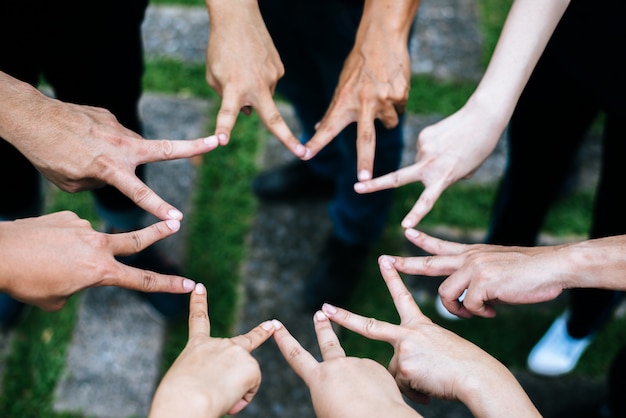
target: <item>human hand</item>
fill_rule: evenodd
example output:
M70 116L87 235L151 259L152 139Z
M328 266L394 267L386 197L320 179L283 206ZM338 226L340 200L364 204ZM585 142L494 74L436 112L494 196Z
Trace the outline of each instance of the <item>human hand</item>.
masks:
M394 267L399 271L409 274L441 277L448 276L439 287L439 293L444 306L452 313L461 317L470 317L474 315L493 318L496 314L495 305L502 303L515 304L530 304L553 300L566 288L574 286L573 273L564 259L571 259L564 252L570 245L527 247L502 246L482 244L462 244L446 241L432 237L420 231L410 229L405 232L406 237L414 244L432 255L420 257L394 257ZM461 303L458 297L466 290Z
M417 141L417 152L414 164L383 176L367 181L362 181L355 184L354 188L357 193L369 193L380 190L399 187L414 182L420 181L426 186L415 204L402 222L403 228L411 228L418 224L431 209L445 189L460 179L469 178L480 166L493 151L504 129L504 125L491 121L479 106L467 105L451 116L422 130Z
M189 338L185 347L163 378L156 391L149 414L150 418L182 416L187 418L196 417L219 417L225 414L236 414L251 402L259 387L261 380L261 371L258 363L250 353L268 339L275 329L271 321L266 321L245 334L230 338L211 338L206 290L203 284L198 283L190 296Z
M304 157L306 149L294 135L286 123L273 100L273 96L277 82L284 74L284 67L261 15L257 2L244 1L234 6L231 1L207 0L207 4L211 21L207 53L206 76L208 84L223 98L217 117L215 132L221 145L227 145L239 111L249 115L253 107L265 126L297 157Z
M177 232L181 224L176 220L162 221L137 231L115 234L107 234L94 231L89 222L68 211L64 211L38 217L0 222L0 289L14 298L50 311L61 309L72 294L92 286L117 286L144 292L189 293L195 285L193 281L182 277L170 276L131 267L117 261L114 257L118 255L129 255L140 251L157 241Z
M0 92L7 96L6 106L0 105L4 117L0 118L0 134L23 154L48 179L64 191L73 192L100 187L106 184L114 186L138 205L161 220L182 219L182 213L161 198L135 175L135 171L138 165L152 162L191 157L211 151L218 146L217 138L211 137L189 141L159 140L144 140L141 136L122 126L108 110L62 102L45 96L31 86L0 72Z
M422 313L394 267L394 258L382 255L379 259L381 272L389 290L400 317L400 325L394 325L386 322L364 317L327 304L323 306L323 311L332 321L368 338L387 342L395 348L389 368L402 392L416 402L427 403L431 397L462 401L478 417L491 417L506 416L514 409L517 416L540 416L511 372L494 358L470 342L435 324Z
M276 329L274 338L281 352L289 364L305 383L310 391L316 416L320 418L378 417L382 416L405 417L415 417L420 416L405 403L392 377L382 365L370 359L347 357L328 319L322 312L318 311L314 316L314 324L323 360L319 362L307 351L299 343L280 322L274 321Z
M417 1L393 1L366 1L362 19L359 25L355 43L345 62L331 103L322 120L318 123L315 135L305 144L308 152L305 159L310 159L329 143L347 126L353 122L357 122L357 178L363 182L372 178L376 144L375 118L379 120L388 130L398 125L400 116L405 113L410 87L410 57L408 49L408 35L417 7Z

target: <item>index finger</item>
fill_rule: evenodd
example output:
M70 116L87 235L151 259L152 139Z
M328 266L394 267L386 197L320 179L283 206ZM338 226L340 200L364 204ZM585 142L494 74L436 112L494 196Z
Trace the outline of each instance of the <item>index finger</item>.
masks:
M379 264L381 273L396 307L401 320L401 324L419 319L425 318L416 303L411 293L404 284L393 264L394 260L392 257L383 255L379 259Z
M280 351L287 362L297 375L305 381L305 384L319 366L318 361L306 350L299 343L279 321L273 321L275 326L275 331L273 335L275 341Z
M227 86L224 91L220 108L217 114L215 132L219 139L221 145L227 145L233 128L234 128L238 115L243 103L242 104L243 99L239 95L236 90Z
M334 331L328 318L322 311L317 311L314 316L315 329L321 353L324 360L330 360L334 358L339 358L346 357L345 351L343 349L335 332Z
M325 303L322 308L325 315L332 321L348 329L369 339L386 342L394 345L401 332L398 326L372 318L367 318L338 307L333 306Z
M218 139L214 134L208 137L191 140L167 140L163 139L159 140L155 139L143 141L141 151L142 158L139 164L172 160L197 156L211 151L218 147Z
M108 246L115 255L125 256L134 254L143 250L158 241L172 235L180 229L180 221L176 220L167 220L158 222L138 230L121 233L108 234Z
M312 138L305 144L308 151L307 155L307 159L311 158L314 156L333 140L351 123L355 120L355 118L336 111L334 107L331 107L316 128L316 131Z
M369 193L386 189L397 188L410 183L421 181L421 175L418 169L413 165L412 165L370 180L357 182L354 186L355 191L360 194Z
M189 317L189 339L198 336L203 336L210 337L210 322L208 312L208 305L206 287L201 283L197 283L194 290L191 294L190 298Z
M444 189L443 182L436 185L426 187L420 195L414 206L401 222L402 228L413 228L422 220L425 215L429 213L440 196Z
M262 122L273 135L289 150L297 157L302 158L306 156L307 150L305 146L296 138L280 113L274 102L271 94L267 91L260 99L255 108Z

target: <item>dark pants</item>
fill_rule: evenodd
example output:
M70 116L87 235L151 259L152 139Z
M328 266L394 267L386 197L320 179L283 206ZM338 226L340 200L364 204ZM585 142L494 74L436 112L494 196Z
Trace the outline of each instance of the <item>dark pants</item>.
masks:
M56 97L63 101L106 108L114 114L122 125L141 134L141 128L137 107L141 92L141 80L143 72L143 50L140 30L148 0L116 0L100 2L70 0L40 1L1 0L0 8L0 70L16 78L37 86L43 77L53 89ZM4 196L0 202L0 218L12 218L37 215L41 211L39 174L28 160L4 140L0 140L0 175L4 180ZM136 210L134 203L114 188L108 186L94 191L96 203L109 212ZM143 175L140 167L137 174Z
M321 120L330 104L343 64L353 45L363 7L363 1L347 0L324 0L311 2L286 0L259 0L264 19L285 66L285 75L278 83L277 92L290 101L294 107L303 130L302 143L313 137L315 124ZM392 191L388 190L359 196L352 188L356 180L356 124L351 124L311 160L309 165L316 174L335 180L337 193L329 208L335 235L344 241L355 244L368 244L378 239L384 228L392 200ZM396 170L399 166L403 144L402 121L397 128L388 130L376 122L376 156L374 166L374 177Z
M575 165L581 143L600 112L605 116L603 128L601 172L596 192L590 238L626 234L626 201L622 198L623 183L626 178L626 122L624 76L626 72L626 31L622 22L624 6L620 0L577 1L572 2L535 70L518 103L510 123L508 137L510 155L494 207L487 243L530 246L534 245L547 213L564 186ZM595 289L576 289L571 292L569 330L572 336L581 337L597 329L606 321L621 293Z

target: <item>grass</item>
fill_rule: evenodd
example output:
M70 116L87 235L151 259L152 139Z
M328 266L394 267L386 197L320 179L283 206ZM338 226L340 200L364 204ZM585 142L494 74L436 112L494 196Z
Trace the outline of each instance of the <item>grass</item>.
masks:
M247 186L258 170L254 163L260 136L266 132L254 115L248 118L240 118L233 134L238 140L207 155L201 167L192 213L187 215L190 223L189 250L185 271L188 276L205 283L209 289L213 334L231 335L238 303L239 265L246 255L244 241L256 205ZM76 316L79 298L78 294L59 312L50 314L34 308L17 331L7 360L0 403L0 416L69 418L73 415L55 414L51 408L52 394L62 371ZM541 307L523 306L503 308L495 320L476 319L442 324L481 346L511 367L523 367L527 352L560 309L559 304ZM470 186L460 183L446 191L420 226L426 228L445 225L465 230L485 229L495 191L493 186ZM203 65L186 65L173 61L147 61L144 90L216 100L216 95L205 83ZM470 95L476 83L440 82L425 76L413 77L411 95L408 106L409 112L447 115L459 108ZM558 201L546 222L545 231L558 236L584 235L588 229L593 194L577 193ZM368 270L365 279L354 295L352 307L355 311L392 322L399 321L375 262ZM626 320L612 321L586 353L576 373L603 375L618 342L626 339ZM376 251L400 255L404 250L399 222L413 204L421 191L421 185L415 184L398 189L389 225ZM485 40L485 58L491 52L510 2L502 0L480 0ZM69 194L53 191L48 200L48 212L67 209L96 222L89 193ZM391 348L385 344L365 340L356 334L344 332L341 339L348 354L373 358L385 364L391 356ZM167 368L185 344L187 329L185 324L169 328L163 359L163 369ZM152 0L157 3L203 6L203 0ZM421 307L427 315L436 318L432 302Z

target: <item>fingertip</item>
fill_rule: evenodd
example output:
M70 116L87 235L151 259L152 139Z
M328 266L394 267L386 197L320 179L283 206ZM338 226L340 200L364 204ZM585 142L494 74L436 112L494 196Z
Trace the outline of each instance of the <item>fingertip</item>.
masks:
M185 278L182 283L184 291L190 292L193 291L196 287L197 286L195 282L192 280Z
M224 146L228 144L229 140L229 135L228 135L224 133L221 133L217 134L217 139L220 145Z
M392 269L395 260L393 257L386 255L382 255L380 258L380 264L383 268L388 269Z
M211 149L215 148L219 145L219 141L217 136L215 135L211 135L211 136L204 138L204 143L210 147Z
M354 184L354 189L357 193L361 194L366 192L366 186L362 183L359 182Z
M178 221L182 220L183 216L182 211L181 213L178 209L172 208L174 209L170 209L167 214L169 218L169 219L174 220L178 220Z
M206 294L206 287L201 283L197 283L194 290L195 292L195 294L202 295Z
M328 303L324 303L322 306L322 312L328 317L329 317L337 313L337 308L334 306Z
M318 322L321 322L325 320L328 320L328 318L324 313L323 311L319 310L315 312L314 316L314 320Z
M279 330L279 329L283 328L283 324L278 320L274 319L271 321L273 325L275 330Z
M371 179L372 177L371 172L368 170L363 169L358 172L357 177L359 181L366 181Z
M405 236L409 238L416 238L420 235L419 231L416 230L412 228L409 228L405 230Z
M298 157L302 159L307 159L309 152L308 148L306 147L302 144L297 144L294 150L294 154Z
M180 229L180 221L176 219L170 219L166 221L166 224L171 231L176 232Z
M274 331L275 329L275 327L273 321L266 321L261 324L261 326L262 328L267 331Z
M410 215L403 219L401 226L406 229L414 227L416 223L414 217Z

